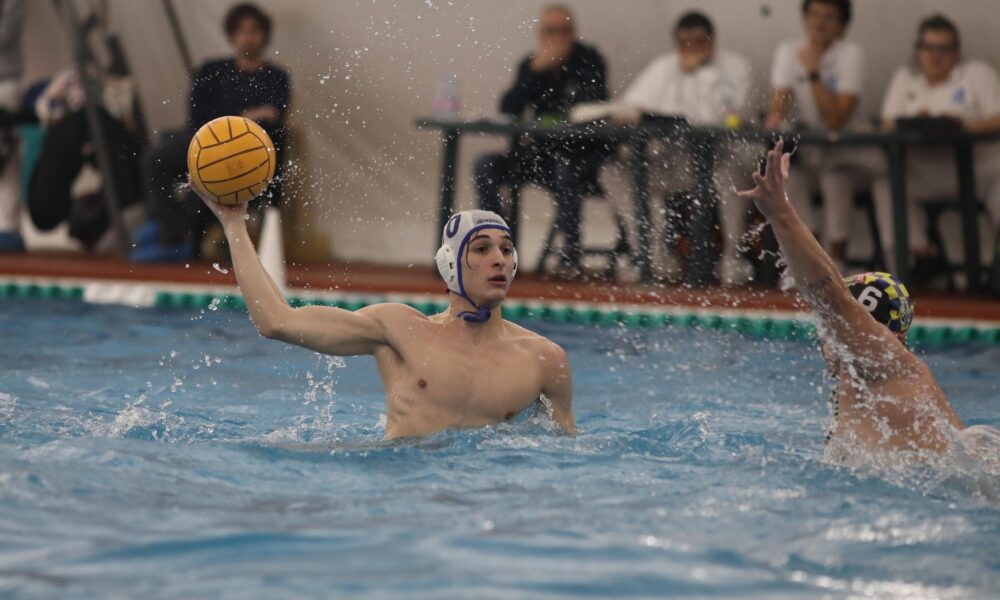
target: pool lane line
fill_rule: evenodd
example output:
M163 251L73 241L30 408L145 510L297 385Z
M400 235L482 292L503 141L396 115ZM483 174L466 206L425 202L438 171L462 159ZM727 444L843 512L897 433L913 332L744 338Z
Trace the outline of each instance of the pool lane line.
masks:
M536 320L635 329L677 327L736 332L752 338L783 340L807 340L815 338L815 327L809 314L805 312L753 309L712 309L693 307L510 299L503 306L503 316L513 321ZM77 299L93 304L110 304L136 308L245 310L246 306L237 286L187 284L59 278L0 277L0 298L43 299ZM435 314L447 308L447 295L405 294L368 294L353 292L297 290L287 298L291 306L322 305L354 310L380 302L401 302L425 314ZM928 318L921 319L910 328L909 340L912 344L935 346L973 342L1000 346L1000 322L993 321Z

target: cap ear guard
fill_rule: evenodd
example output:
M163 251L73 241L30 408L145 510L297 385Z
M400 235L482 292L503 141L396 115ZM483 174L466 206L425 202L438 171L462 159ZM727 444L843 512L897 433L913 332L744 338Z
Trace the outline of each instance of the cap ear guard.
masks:
M445 244L440 247L435 256L435 260L437 267L439 273L446 283L448 289L456 293L460 293L458 286L458 271L455 253L450 245Z

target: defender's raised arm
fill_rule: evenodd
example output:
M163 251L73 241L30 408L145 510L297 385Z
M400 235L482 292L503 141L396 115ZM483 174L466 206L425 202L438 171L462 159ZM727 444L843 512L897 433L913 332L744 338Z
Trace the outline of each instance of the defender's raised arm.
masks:
M752 199L771 225L782 250L785 261L798 289L820 320L820 324L829 330L834 343L875 371L884 374L886 369L892 369L916 360L891 331L874 320L861 303L853 297L831 259L797 215L785 193L785 184L788 174L790 155L783 153L783 141L779 141L774 150L768 151L764 176L754 172L755 189L740 192L741 196ZM880 348L879 352L872 352L871 348Z

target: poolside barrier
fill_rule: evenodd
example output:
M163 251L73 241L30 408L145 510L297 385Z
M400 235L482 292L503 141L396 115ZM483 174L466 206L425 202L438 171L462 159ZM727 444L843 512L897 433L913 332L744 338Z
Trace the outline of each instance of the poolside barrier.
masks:
M670 326L736 332L753 338L783 340L806 340L815 336L815 328L808 314L782 311L725 309L707 309L677 306L523 300L514 297L504 304L503 315L513 321L536 320L638 329ZM246 305L237 288L230 286L210 287L174 284L10 277L0 277L0 298L29 299L78 299L95 304L112 304L143 308L198 310L204 309L246 310ZM976 342L1000 346L1000 322L922 318L910 330L909 341L915 345L935 346ZM287 297L291 306L322 305L354 310L379 302L402 302L425 314L441 313L447 306L446 296L376 294L297 290Z

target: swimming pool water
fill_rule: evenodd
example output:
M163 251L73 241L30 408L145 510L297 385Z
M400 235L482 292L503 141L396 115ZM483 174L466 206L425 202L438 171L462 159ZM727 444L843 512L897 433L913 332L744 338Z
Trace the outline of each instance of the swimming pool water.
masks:
M994 597L1000 588L1000 507L975 485L927 467L880 473L823 463L826 388L818 353L806 343L755 341L733 334L685 329L635 330L528 323L566 347L574 368L578 437L561 436L540 410L530 410L510 423L477 430L444 432L426 439L382 443L384 396L371 358L333 359L259 338L243 312L135 310L58 301L0 302L0 596L18 598L216 598L387 597L450 598L691 596L695 597ZM958 346L923 353L966 424L1000 425L1000 347Z

